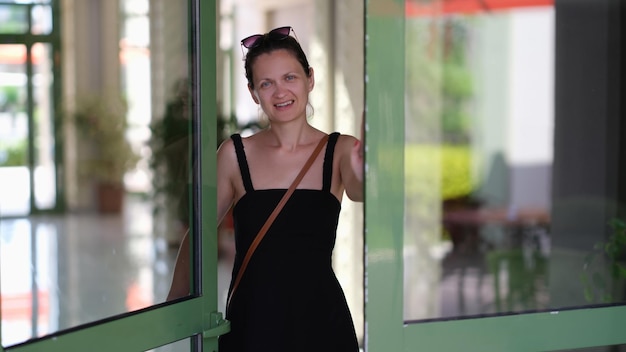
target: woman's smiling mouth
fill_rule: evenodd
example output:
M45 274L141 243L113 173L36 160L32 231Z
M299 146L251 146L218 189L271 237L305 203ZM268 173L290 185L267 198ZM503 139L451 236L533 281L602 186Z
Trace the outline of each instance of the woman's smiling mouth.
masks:
M280 108L285 107L290 105L293 104L294 101L292 100L289 101L277 104L274 105L278 108Z

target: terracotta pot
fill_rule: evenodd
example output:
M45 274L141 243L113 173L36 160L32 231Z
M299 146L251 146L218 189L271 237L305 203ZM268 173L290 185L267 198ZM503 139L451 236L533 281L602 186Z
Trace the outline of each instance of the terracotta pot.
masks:
M107 214L118 214L123 210L124 189L123 184L105 183L99 183L97 186L98 210L100 213Z

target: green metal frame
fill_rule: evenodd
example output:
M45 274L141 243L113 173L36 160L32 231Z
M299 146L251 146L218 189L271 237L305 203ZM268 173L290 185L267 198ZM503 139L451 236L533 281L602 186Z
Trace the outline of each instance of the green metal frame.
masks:
M367 122L365 139L367 150L365 229L366 300L365 307L366 333L365 348L367 352L395 351L540 351L626 344L626 306L604 307L444 321L408 323L403 319L403 255L404 171L405 27L404 0L371 0L366 3L365 23L366 41L365 61Z
M217 122L216 105L216 0L194 0L192 24L194 35L191 53L194 58L194 79L198 80L196 96L198 103L196 107L196 135L201 143L193 152L200 165L199 172L195 173L199 181L193 194L201 196L195 205L199 210L196 216L199 220L195 225L197 250L195 270L200 279L200 295L165 304L81 326L9 347L0 347L0 351L23 352L80 351L106 352L113 351L143 351L191 337L193 342L203 337L203 351L217 351L217 336L229 330L228 322L223 320L217 310L217 237L215 233L217 227L216 218L216 177L215 173L216 157L215 153L216 137L214 130Z
M365 12L365 83L366 123L365 129L366 157L367 168L366 172L364 212L365 224L365 252L366 291L365 318L366 326L365 351L401 351L403 345L403 295L402 255L404 199L404 80L404 1L375 0L366 2Z

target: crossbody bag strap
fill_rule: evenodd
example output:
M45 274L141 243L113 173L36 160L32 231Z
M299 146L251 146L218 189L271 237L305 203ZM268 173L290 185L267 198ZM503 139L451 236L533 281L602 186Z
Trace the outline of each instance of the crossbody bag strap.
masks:
M329 138L326 134L320 141L315 149L299 173L277 205L264 224L251 244L244 258L235 280L227 302L227 308L230 304L230 302L236 290L250 260L254 252L270 227L304 176Z

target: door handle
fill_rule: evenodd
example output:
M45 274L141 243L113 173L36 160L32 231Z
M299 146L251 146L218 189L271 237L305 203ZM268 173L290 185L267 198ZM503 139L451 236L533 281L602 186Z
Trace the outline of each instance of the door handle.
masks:
M223 316L221 312L211 312L209 318L210 324L209 322L210 329L203 331L203 338L214 338L225 334L230 332L230 321L223 319Z

